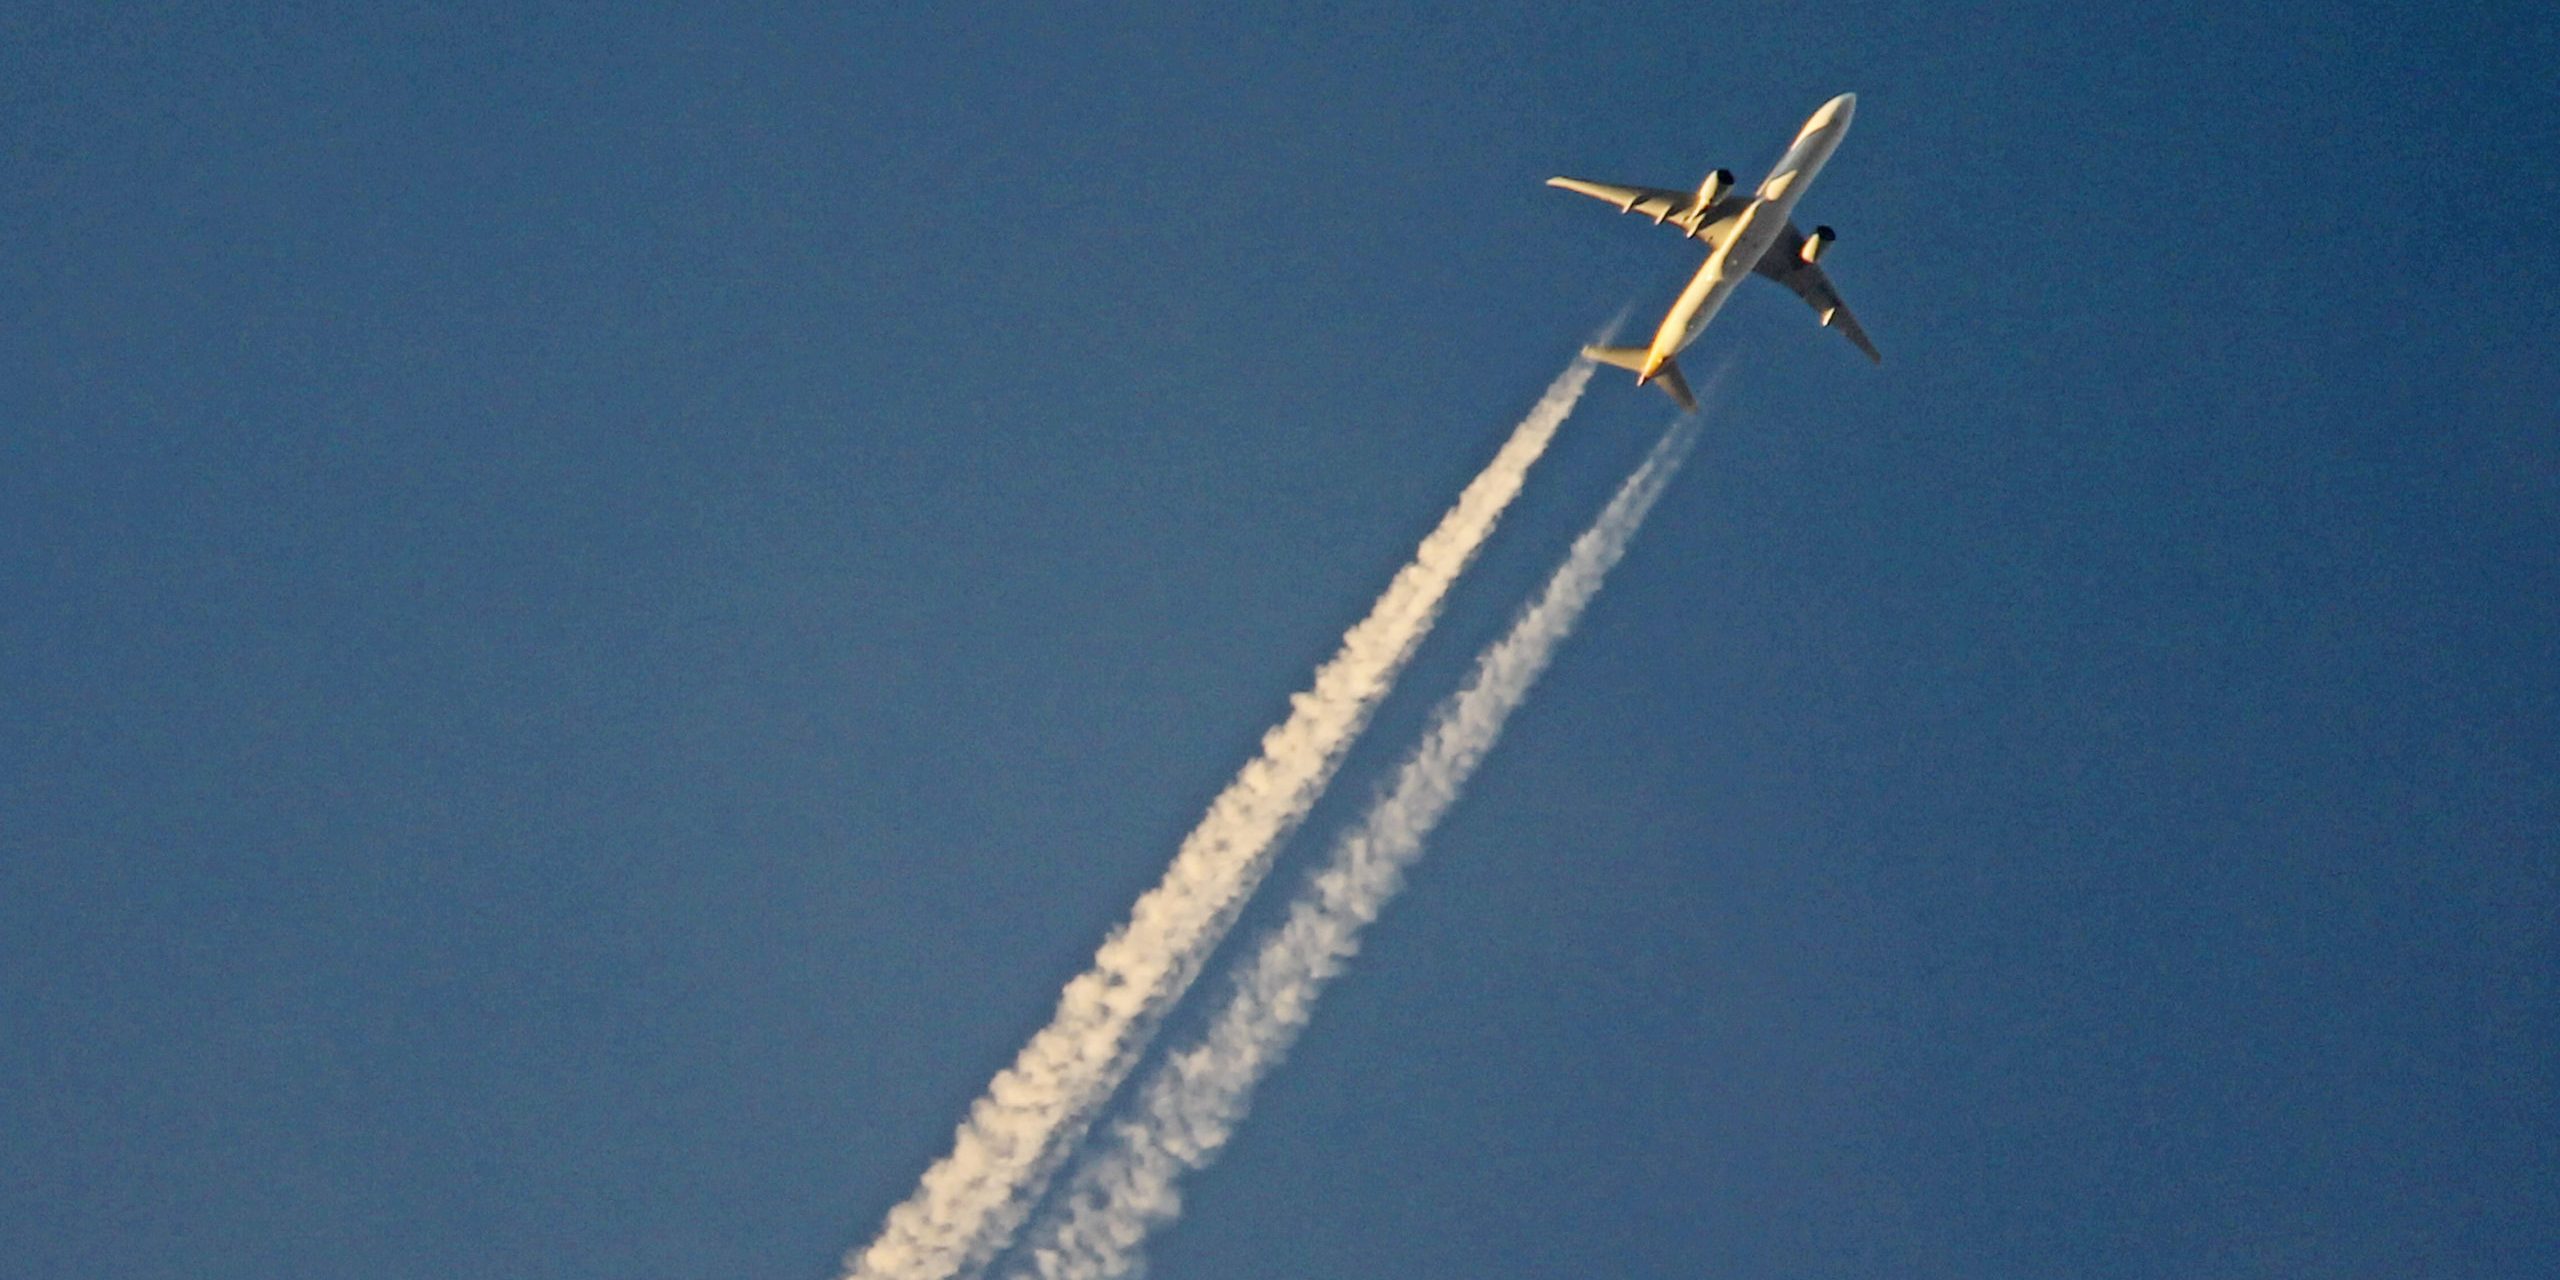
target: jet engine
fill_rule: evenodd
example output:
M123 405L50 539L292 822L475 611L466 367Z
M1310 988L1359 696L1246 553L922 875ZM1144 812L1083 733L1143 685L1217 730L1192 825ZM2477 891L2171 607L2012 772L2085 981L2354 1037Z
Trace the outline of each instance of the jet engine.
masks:
M1733 184L1734 176L1730 170L1720 169L1708 174L1698 191L1698 203L1701 208L1714 205Z
M1804 241L1799 253L1801 260L1808 265L1817 263L1829 246L1836 238L1836 234L1831 227L1824 225L1816 228Z

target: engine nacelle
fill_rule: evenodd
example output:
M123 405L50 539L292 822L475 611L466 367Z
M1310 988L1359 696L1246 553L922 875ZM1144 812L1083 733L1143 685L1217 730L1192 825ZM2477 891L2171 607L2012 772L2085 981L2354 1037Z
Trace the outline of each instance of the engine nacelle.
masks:
M1831 227L1824 225L1818 227L1806 237L1799 253L1801 260L1808 265L1817 263L1829 246L1836 238L1836 234Z
M1730 170L1718 169L1707 176L1698 191L1699 206L1703 208L1715 204L1733 184L1734 176Z

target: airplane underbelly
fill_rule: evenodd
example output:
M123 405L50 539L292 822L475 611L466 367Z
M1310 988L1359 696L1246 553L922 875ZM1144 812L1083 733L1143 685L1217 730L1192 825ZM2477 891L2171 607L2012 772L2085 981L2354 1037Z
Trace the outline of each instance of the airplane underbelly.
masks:
M1745 214L1727 245L1709 258L1673 308L1656 337L1656 349L1672 355L1690 345L1701 334L1741 279L1750 275L1787 223L1801 190L1801 184L1774 199L1762 201Z
M1693 343L1702 333L1732 292L1738 277L1723 279L1701 300L1701 304L1685 319L1672 349L1675 354Z
M1655 336L1652 351L1664 357L1672 356L1691 343L1713 317L1731 291L1738 276L1724 269L1725 256L1719 252L1704 263L1665 317Z
M1785 219L1769 219L1764 205L1745 212L1731 239L1705 262L1671 310L1657 334L1655 348L1664 355L1675 354L1694 342L1719 310L1740 279L1748 275Z
M1769 210L1771 216L1755 220L1754 225L1744 229L1745 234L1737 238L1730 255L1732 274L1736 279L1749 275L1776 240L1779 230L1788 224L1787 209Z

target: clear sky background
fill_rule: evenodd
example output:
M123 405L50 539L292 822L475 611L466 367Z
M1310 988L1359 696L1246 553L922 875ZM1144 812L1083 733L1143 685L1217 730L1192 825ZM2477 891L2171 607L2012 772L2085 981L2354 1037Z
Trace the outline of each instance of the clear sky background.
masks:
M1799 212L1842 233L1826 265L1887 356L1875 369L1778 288L1747 284L1687 362L1734 367L1700 453L1155 1259L1167 1280L1685 1280L1690 1277L2523 1276L2560 1271L2560 79L2560 22L2548 5L1745 5L981 7L892 16L537 6L10 5L0 26L0 1266L25 1277L822 1277L872 1233L1269 723L1579 342L1625 303L1649 327L1699 256L1665 232L1538 183L1553 173L1684 188L1718 165L1754 181L1816 104L1858 91L1857 125ZM1310 831L1337 826L1667 420L1667 401L1605 372Z

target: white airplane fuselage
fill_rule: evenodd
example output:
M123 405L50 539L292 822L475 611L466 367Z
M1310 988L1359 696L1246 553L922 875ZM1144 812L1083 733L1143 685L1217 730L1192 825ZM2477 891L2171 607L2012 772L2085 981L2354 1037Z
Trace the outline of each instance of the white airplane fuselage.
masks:
M1645 381L1699 336L1741 279L1751 275L1774 239L1789 223L1793 208L1845 136L1854 114L1855 94L1843 94L1822 105L1809 119L1722 241L1718 244L1664 317L1648 348L1638 381Z

